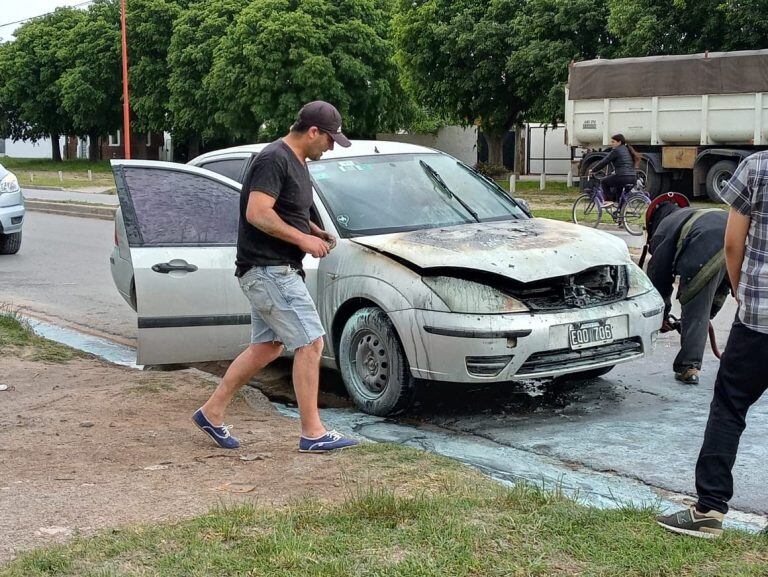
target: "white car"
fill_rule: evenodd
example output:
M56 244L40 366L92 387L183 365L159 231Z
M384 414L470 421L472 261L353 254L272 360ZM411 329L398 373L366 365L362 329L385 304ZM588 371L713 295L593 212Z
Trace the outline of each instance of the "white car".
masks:
M324 362L339 369L353 401L364 411L381 416L406 409L420 380L472 383L570 375L582 377L602 375L618 363L639 359L653 349L662 320L663 302L643 272L631 261L625 242L609 234L568 223L531 217L521 205L493 183L449 155L420 146L380 141L354 141L350 148L338 148L309 164L315 195L313 221L340 239L335 249L325 259L305 258L306 281L326 330ZM121 208L116 217L116 244L111 261L117 289L138 313L138 362L146 365L232 359L249 343L249 306L234 276L240 182L249 159L265 145L250 145L205 154L186 165L148 161L112 160Z
M22 229L25 213L24 199L16 176L0 164L0 254L16 254L20 249L22 237Z

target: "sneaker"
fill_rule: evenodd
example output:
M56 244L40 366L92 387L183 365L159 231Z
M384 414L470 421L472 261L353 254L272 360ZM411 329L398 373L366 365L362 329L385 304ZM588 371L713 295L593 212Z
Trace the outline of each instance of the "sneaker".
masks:
M699 369L693 368L689 368L684 371L675 373L675 379L689 385L699 385Z
M604 201L601 206L601 208L606 209L610 208L614 206L614 202L612 201Z
M223 425L219 426L215 426L210 423L203 413L202 409L198 409L192 416L193 422L215 442L219 447L227 449L235 449L240 447L240 441L230 435L231 426Z
M666 516L657 516L656 521L662 527L673 532L701 538L710 539L718 537L722 534L722 523L724 515L716 511L710 511L707 513L699 513L696 509L694 505L689 508Z
M299 452L306 453L323 453L358 445L360 441L345 437L336 431L332 430L317 438L309 438L302 436L300 437Z

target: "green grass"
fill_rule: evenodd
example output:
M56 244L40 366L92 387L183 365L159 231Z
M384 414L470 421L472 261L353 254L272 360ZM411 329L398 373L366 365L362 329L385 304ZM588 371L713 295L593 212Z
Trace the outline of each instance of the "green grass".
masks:
M14 172L19 171L50 171L55 173L57 171L86 173L90 169L94 173L106 173L111 175L111 168L108 160L104 160L93 163L85 159L64 160L60 162L55 162L49 159L23 158L1 157L0 163L6 168Z
M652 510L626 508L606 511L587 508L556 494L523 485L507 489L452 461L395 445L368 445L355 450L354 460L338 456L350 463L364 463L367 474L378 482L357 482L354 471L348 477L346 499L333 505L308 498L278 509L247 506L221 508L187 521L114 529L92 538L80 538L66 545L36 550L0 569L0 577L76 576L83 577L134 575L173 577L233 576L328 577L361 576L439 577L446 576L559 576L630 577L763 576L768 562L768 539L729 530L721 540L709 542L670 535L654 524Z
M539 189L540 185L539 181L518 180L516 183L516 193L526 193L540 195L567 195L574 196L579 190L578 186L568 187L565 182L548 181L544 190ZM509 179L495 179L495 182L505 190L509 191ZM525 194L520 194L520 196L525 196Z
M81 355L74 349L37 336L25 322L13 311L6 307L0 307L0 356L12 354L28 357L32 360L37 361L56 363L63 363Z
M561 209L559 208L542 208L538 209L534 207L532 210L533 215L536 217L546 218L556 220L571 222L572 220L572 212L570 207Z

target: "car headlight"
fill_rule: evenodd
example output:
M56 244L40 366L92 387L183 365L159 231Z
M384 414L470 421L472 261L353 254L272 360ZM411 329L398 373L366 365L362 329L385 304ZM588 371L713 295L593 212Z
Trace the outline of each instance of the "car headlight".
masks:
M516 299L507 295L502 292L487 285L462 279L443 276L423 277L423 280L447 306L452 312L476 314L507 313L527 312L529 309L522 303Z
M20 187L17 179L15 175L10 173L0 180L0 194L7 193L14 193L19 191Z
M628 298L633 298L654 290L653 284L641 268L634 263L626 265L629 278L629 283Z

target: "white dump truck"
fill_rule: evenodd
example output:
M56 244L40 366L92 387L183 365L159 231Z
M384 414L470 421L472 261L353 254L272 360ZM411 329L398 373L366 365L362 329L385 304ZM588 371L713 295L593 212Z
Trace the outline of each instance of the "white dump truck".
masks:
M568 145L582 149L583 155L575 170L582 176L605 155L612 135L620 133L645 157L638 172L652 196L671 190L685 193L692 197L706 195L719 202L718 192L729 178L740 160L758 150L768 149L768 50L755 50L687 55L616 59L601 59L574 63L570 66L565 106L565 117Z

